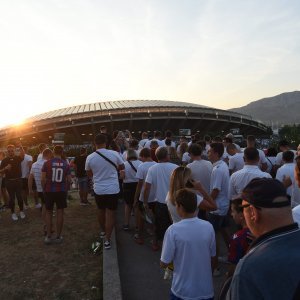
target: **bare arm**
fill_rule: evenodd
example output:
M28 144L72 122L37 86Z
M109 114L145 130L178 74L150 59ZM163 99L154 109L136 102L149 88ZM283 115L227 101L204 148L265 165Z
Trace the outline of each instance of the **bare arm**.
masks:
M136 190L134 198L134 206L138 203L138 199L141 192L142 187L144 182L143 179L139 179L136 189Z
M214 200L213 199L206 191L203 187L200 182L193 182L194 188L201 193L203 197L203 201L200 203L199 208L202 209L211 211L212 210L216 210L217 208L217 207Z
M261 169L263 172L267 172L266 171L268 167L267 163L265 162L266 163L262 163L261 165Z
M215 200L218 196L220 191L217 189L213 189L210 195L213 200Z

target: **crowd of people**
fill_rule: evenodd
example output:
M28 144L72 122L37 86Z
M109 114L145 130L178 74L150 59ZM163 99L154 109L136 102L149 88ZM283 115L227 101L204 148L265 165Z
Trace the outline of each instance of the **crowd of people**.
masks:
M99 134L95 136L94 143L95 151L89 155L84 147L73 161L69 162L64 156L63 146L55 146L51 151L44 143L39 146L40 153L35 164L20 144L7 146L7 155L1 153L0 177L2 182L1 192L4 202L10 208L12 220L24 219L28 193L34 196L36 208L42 208L46 244L62 243L63 213L67 205L67 195L71 181L71 167L75 168L81 205L89 205L88 193L92 192L95 198L101 238L105 249L111 249L111 235L115 225L115 215L119 198L123 199L125 204L123 230L135 229L134 241L140 245L145 243L145 225L154 233L152 244L153 251L161 251L161 265L165 270L165 278L173 276L170 299L214 299L213 276L220 275L219 263L223 258L219 258L220 240L215 236L219 233L228 249L226 260L229 264L226 281L220 294L220 299L292 299L300 299L300 231L298 225L300 221L300 144L297 150L292 150L287 141L279 141L278 149L270 148L266 151L257 148L255 135L248 135L245 149L235 143L232 134L221 137L200 136L197 132L189 142L183 135L177 143L173 140L171 131L167 131L164 138L158 130L150 140L147 131L143 133L140 141L133 138L129 131L116 131L111 136L103 125ZM231 237L228 227L231 223L230 215L239 228ZM54 204L56 204L56 225L54 238L52 219ZM19 207L19 217L15 210L15 197Z

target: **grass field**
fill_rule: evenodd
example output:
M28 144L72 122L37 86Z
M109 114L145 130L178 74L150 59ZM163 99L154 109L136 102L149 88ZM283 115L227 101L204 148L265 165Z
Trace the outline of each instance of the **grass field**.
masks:
M30 209L26 210L26 219L15 222L11 221L11 216L8 210L0 213L0 299L8 300L13 299L41 299L45 300L60 299L85 300L102 299L102 254L94 255L91 250L92 242L97 240L98 227L96 220L96 205L80 207L76 192L71 193L73 200L69 201L68 207L65 211L65 221L62 235L64 239L63 244L44 245L43 225L40 210L34 208L32 203Z

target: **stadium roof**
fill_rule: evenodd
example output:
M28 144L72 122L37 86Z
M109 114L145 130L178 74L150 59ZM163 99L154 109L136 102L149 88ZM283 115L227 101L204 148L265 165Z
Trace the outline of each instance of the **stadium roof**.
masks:
M43 113L32 117L27 119L26 121L32 122L46 119L59 117L77 114L101 111L103 112L107 111L116 110L128 109L141 108L160 107L165 108L171 107L194 108L205 108L212 109L209 107L205 106L191 103L175 101L161 100L122 100L118 101L110 101L85 104L69 107L64 108Z

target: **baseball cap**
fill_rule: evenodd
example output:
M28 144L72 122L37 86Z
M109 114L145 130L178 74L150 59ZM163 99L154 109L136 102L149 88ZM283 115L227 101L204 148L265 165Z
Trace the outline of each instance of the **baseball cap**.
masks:
M279 180L270 178L253 178L243 190L242 194L242 198L249 203L254 206L265 208L277 208L282 207L289 206L291 202L286 192L286 188L284 186Z

